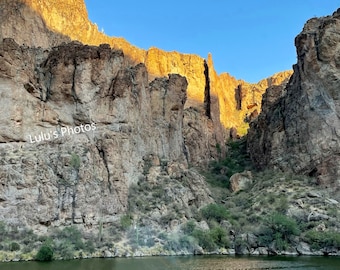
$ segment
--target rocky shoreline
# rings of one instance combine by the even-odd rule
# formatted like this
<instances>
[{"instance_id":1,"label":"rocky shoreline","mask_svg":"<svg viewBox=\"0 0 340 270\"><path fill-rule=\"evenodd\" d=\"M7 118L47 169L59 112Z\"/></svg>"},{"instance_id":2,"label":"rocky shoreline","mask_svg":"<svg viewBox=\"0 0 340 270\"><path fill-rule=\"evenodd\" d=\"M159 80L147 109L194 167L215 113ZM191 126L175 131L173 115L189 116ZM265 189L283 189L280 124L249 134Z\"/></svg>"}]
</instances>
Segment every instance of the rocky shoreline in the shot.
<instances>
[{"instance_id":1,"label":"rocky shoreline","mask_svg":"<svg viewBox=\"0 0 340 270\"><path fill-rule=\"evenodd\" d=\"M264 247L260 247L238 253L236 253L235 249L228 249L222 248L212 252L205 252L200 249L193 253L185 251L175 252L161 251L162 248L143 249L132 252L123 249L119 250L107 249L103 250L99 250L92 254L84 253L80 252L73 257L73 259L112 258L121 258L142 257L165 256L187 256L216 255L237 256L241 255L250 256L340 256L340 250L335 250L331 248L326 248L316 251L311 251L309 246L307 243L301 242L296 248L288 251L279 251ZM21 254L17 252L6 252L0 251L0 262L9 262L32 261L36 260L34 254ZM64 258L56 258L53 260L64 260Z\"/></svg>"}]
</instances>

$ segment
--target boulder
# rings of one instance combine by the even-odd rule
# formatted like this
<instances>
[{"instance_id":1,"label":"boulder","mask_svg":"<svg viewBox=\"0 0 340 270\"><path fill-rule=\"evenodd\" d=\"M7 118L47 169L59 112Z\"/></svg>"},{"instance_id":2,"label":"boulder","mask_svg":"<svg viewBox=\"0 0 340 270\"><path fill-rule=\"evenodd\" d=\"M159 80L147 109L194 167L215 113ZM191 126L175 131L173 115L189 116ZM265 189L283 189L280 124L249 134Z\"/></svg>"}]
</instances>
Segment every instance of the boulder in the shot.
<instances>
[{"instance_id":1,"label":"boulder","mask_svg":"<svg viewBox=\"0 0 340 270\"><path fill-rule=\"evenodd\" d=\"M251 183L252 185L252 175L250 171L245 171L241 173L236 173L230 177L230 184L231 190L232 192L236 192L247 188Z\"/></svg>"},{"instance_id":2,"label":"boulder","mask_svg":"<svg viewBox=\"0 0 340 270\"><path fill-rule=\"evenodd\" d=\"M305 255L310 256L308 255L313 255L313 253L310 249L310 247L307 243L303 242L301 242L297 245L296 250L297 251L299 255Z\"/></svg>"}]
</instances>

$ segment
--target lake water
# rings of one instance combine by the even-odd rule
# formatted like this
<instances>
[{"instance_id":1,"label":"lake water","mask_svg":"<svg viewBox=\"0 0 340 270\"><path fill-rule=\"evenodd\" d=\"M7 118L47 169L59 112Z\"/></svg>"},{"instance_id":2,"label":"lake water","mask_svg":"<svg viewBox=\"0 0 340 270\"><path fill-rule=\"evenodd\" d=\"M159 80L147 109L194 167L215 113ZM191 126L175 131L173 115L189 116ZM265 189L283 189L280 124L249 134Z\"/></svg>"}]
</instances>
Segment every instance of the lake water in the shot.
<instances>
[{"instance_id":1,"label":"lake water","mask_svg":"<svg viewBox=\"0 0 340 270\"><path fill-rule=\"evenodd\" d=\"M0 263L0 270L252 270L269 269L306 270L340 270L340 257L240 257L218 256L184 256L182 257L164 257L130 258L98 259L89 259L65 261L56 261L47 263L29 262L22 262Z\"/></svg>"}]
</instances>

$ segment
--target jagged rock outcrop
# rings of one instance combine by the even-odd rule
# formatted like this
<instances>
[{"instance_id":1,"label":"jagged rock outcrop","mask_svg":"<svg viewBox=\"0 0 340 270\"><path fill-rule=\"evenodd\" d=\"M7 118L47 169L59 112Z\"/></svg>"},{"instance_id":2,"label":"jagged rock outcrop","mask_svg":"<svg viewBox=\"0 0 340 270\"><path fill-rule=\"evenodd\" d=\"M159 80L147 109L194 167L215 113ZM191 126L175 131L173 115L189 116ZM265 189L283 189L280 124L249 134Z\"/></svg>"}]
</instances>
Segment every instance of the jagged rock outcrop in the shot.
<instances>
[{"instance_id":1,"label":"jagged rock outcrop","mask_svg":"<svg viewBox=\"0 0 340 270\"><path fill-rule=\"evenodd\" d=\"M148 73L144 64L129 66L122 51L110 49L109 45L89 46L77 42L67 43L50 49L34 48L19 45L12 39L5 39L0 42L0 80L2 101L1 112L0 153L2 157L0 164L0 219L11 225L27 226L36 229L41 233L49 227L80 223L85 229L98 228L99 224L110 223L127 210L128 204L129 186L137 183L147 175L151 180L161 176L168 179L185 177L187 184L200 186L199 192L193 188L182 189L181 202L185 205L200 206L211 201L202 177L188 170L188 163L211 156L206 152L197 154L196 148L185 142L185 135L192 127L184 128L183 123L187 82L185 78L179 75L171 75L167 78L158 78L149 83ZM160 162L150 163L150 155ZM152 178L149 172L152 167L159 168L153 170ZM207 142L200 140L201 144L206 145ZM206 135L206 140L213 135ZM203 151L208 151L204 145Z\"/></svg>"},{"instance_id":2,"label":"jagged rock outcrop","mask_svg":"<svg viewBox=\"0 0 340 270\"><path fill-rule=\"evenodd\" d=\"M188 82L186 108L193 106L198 107L206 107L206 76L209 76L211 104L211 111L215 111L214 123L216 127L221 123L222 127L216 129L220 137L226 137L226 134L222 133L223 129L235 127L241 134L245 134L249 124L243 120L255 112L259 113L261 109L261 97L268 86L280 84L290 76L292 72L283 72L275 75L256 84L250 84L237 79L226 73L219 75L215 72L211 54L207 60L208 74L206 72L205 60L199 56L191 54L183 54L176 52L166 52L157 48L151 48L145 51L130 44L123 38L109 37L99 31L97 25L89 21L84 0L59 0L49 1L27 0L0 0L0 8L3 12L1 17L3 26L0 30L0 37L7 37L14 38L18 43L36 47L40 46L46 48L62 43L65 39L59 39L49 33L52 31L67 36L73 40L77 40L85 44L93 45L108 44L113 48L122 50L126 56L125 60L132 64L144 63L149 73L149 81L160 76L166 76L172 73L176 73L186 77ZM243 107L239 110L237 109L234 91L241 83L243 87L242 101ZM33 17L33 14L39 14L42 19ZM20 18L19 24L16 19ZM45 24L48 29L44 29ZM35 27L36 23L39 27Z\"/></svg>"},{"instance_id":3,"label":"jagged rock outcrop","mask_svg":"<svg viewBox=\"0 0 340 270\"><path fill-rule=\"evenodd\" d=\"M287 71L278 73L269 78L263 80L256 84L248 83L242 80L238 80L227 73L217 74L214 68L212 57L210 54L208 58L209 75L210 81L211 96L214 97L219 105L220 120L223 126L229 128L233 127L237 129L240 134L243 135L247 133L249 119L248 118L252 113L261 111L261 105L262 95L269 86L285 84L292 73L291 71ZM239 87L242 87L242 92L238 99L235 95L235 92ZM240 108L238 108L238 103L242 104Z\"/></svg>"},{"instance_id":4,"label":"jagged rock outcrop","mask_svg":"<svg viewBox=\"0 0 340 270\"><path fill-rule=\"evenodd\" d=\"M263 110L257 120L252 123L248 136L249 151L253 160L259 168L271 167L317 177L322 185L339 187L340 175L340 81L340 49L338 45L340 41L340 36L336 33L340 32L340 12L339 10L331 16L310 19L306 24L302 32L296 37L295 43L297 50L298 61L294 68L294 73L286 88L269 88L263 100Z\"/></svg>"}]
</instances>

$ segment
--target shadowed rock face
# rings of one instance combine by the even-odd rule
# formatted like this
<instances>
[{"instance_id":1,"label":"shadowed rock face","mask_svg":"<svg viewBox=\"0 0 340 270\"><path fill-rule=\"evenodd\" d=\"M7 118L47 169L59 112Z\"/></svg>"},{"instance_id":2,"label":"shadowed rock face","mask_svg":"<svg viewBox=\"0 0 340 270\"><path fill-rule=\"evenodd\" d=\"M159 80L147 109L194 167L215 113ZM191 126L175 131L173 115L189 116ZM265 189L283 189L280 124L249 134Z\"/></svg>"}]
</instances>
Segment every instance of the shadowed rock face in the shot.
<instances>
[{"instance_id":1,"label":"shadowed rock face","mask_svg":"<svg viewBox=\"0 0 340 270\"><path fill-rule=\"evenodd\" d=\"M11 224L27 225L42 230L47 225L59 226L73 223L82 224L86 227L96 226L101 222L110 222L127 209L129 186L143 177L156 182L158 176L180 179L184 175L187 180L200 189L187 189L185 196L196 207L211 201L202 178L193 172L188 172L188 164L204 163L214 156L216 141L214 137L212 123L202 112L186 113L184 126L184 106L186 99L187 80L179 75L171 75L167 78L158 78L149 83L147 70L144 64L129 66L122 51L112 50L108 45L88 46L76 42L68 43L50 49L34 48L19 45L12 39L5 39L0 42L0 90L1 96L0 167L0 218ZM192 142L195 123L206 118L195 131L200 140ZM158 162L150 162L150 155Z\"/></svg>"},{"instance_id":2,"label":"shadowed rock face","mask_svg":"<svg viewBox=\"0 0 340 270\"><path fill-rule=\"evenodd\" d=\"M340 62L340 49L338 45L340 41L340 14L339 10L331 16L320 18L314 18L308 21L303 30L295 39L295 44L297 49L298 61L294 68L294 73L286 88L269 88L263 100L263 110L258 119L251 126L248 139L249 150L252 158L259 168L272 167L318 177L319 182L327 186L339 186L340 182Z\"/></svg>"}]
</instances>

